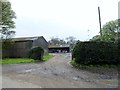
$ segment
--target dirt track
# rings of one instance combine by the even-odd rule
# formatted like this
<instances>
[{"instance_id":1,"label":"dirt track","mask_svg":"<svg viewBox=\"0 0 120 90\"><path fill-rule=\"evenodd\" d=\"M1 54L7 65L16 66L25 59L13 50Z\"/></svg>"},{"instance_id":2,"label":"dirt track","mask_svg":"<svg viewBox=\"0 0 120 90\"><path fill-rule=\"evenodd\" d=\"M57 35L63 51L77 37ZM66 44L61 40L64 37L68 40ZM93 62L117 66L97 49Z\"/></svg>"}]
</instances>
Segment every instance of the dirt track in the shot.
<instances>
[{"instance_id":1,"label":"dirt track","mask_svg":"<svg viewBox=\"0 0 120 90\"><path fill-rule=\"evenodd\" d=\"M89 71L79 70L77 69L72 67L69 63L70 59L71 59L71 55L69 53L67 54L55 54L55 56L51 59L47 61L38 63L17 64L5 65L2 66L3 74L3 87L5 88L10 87L14 88L18 87L25 88L32 87L36 88L40 87L45 88L108 88L106 87L111 88L118 87L117 80L117 74L113 75L115 76L111 78L102 78L100 77L104 77L99 74L88 72ZM11 83L9 83L10 80L14 81L12 82L17 82L18 85L13 85L11 81ZM7 80L8 80L7 78L9 78L9 80L8 82ZM21 84L24 83L25 83L25 85ZM117 73L117 71L114 72ZM7 85L7 81L8 83Z\"/></svg>"}]
</instances>

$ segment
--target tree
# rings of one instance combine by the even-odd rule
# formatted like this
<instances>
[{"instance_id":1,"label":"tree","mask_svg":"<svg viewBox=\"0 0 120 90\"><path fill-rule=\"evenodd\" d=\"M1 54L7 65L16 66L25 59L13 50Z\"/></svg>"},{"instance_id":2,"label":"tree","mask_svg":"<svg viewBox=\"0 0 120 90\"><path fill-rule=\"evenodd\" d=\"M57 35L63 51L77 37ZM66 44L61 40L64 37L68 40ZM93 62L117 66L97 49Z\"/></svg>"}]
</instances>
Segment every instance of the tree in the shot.
<instances>
[{"instance_id":1,"label":"tree","mask_svg":"<svg viewBox=\"0 0 120 90\"><path fill-rule=\"evenodd\" d=\"M71 44L70 45L71 50L73 50L74 47L77 41L76 41L75 37L71 36L70 36L66 38L67 42L67 44Z\"/></svg>"},{"instance_id":2,"label":"tree","mask_svg":"<svg viewBox=\"0 0 120 90\"><path fill-rule=\"evenodd\" d=\"M11 4L8 0L4 1L6 0L2 1L4 0L0 0L0 8L2 13L1 14L3 15L0 15L0 20L1 18L0 23L0 27L1 39L4 39L2 38L6 39L11 38L15 33L16 32L10 29L16 28L15 27L15 21L14 23L13 19L16 18L15 13L11 8Z\"/></svg>"},{"instance_id":3,"label":"tree","mask_svg":"<svg viewBox=\"0 0 120 90\"><path fill-rule=\"evenodd\" d=\"M103 35L107 35L112 32L117 32L118 26L118 20L113 20L115 21L111 21L107 22L104 26L103 24L102 33Z\"/></svg>"},{"instance_id":4,"label":"tree","mask_svg":"<svg viewBox=\"0 0 120 90\"><path fill-rule=\"evenodd\" d=\"M59 43L62 45L67 43L62 39L60 39Z\"/></svg>"},{"instance_id":5,"label":"tree","mask_svg":"<svg viewBox=\"0 0 120 90\"><path fill-rule=\"evenodd\" d=\"M90 41L100 41L100 35L98 35L94 36L91 40L90 38Z\"/></svg>"},{"instance_id":6,"label":"tree","mask_svg":"<svg viewBox=\"0 0 120 90\"><path fill-rule=\"evenodd\" d=\"M114 20L116 21L111 21L107 22L104 26L103 24L102 32L102 36L103 34L102 39L105 41L116 41L116 39L118 36L117 37L118 33L118 30L117 32L118 28L118 20Z\"/></svg>"},{"instance_id":7,"label":"tree","mask_svg":"<svg viewBox=\"0 0 120 90\"><path fill-rule=\"evenodd\" d=\"M51 38L52 39L47 42L51 45L62 45L67 43L63 40L59 38L53 38L55 37Z\"/></svg>"},{"instance_id":8,"label":"tree","mask_svg":"<svg viewBox=\"0 0 120 90\"><path fill-rule=\"evenodd\" d=\"M68 44L72 44L76 43L75 37L71 36L70 36L66 38Z\"/></svg>"},{"instance_id":9,"label":"tree","mask_svg":"<svg viewBox=\"0 0 120 90\"><path fill-rule=\"evenodd\" d=\"M100 41L112 42L116 42L118 39L119 37L120 39L120 31L119 30L120 26L117 24L120 23L120 21L118 20L113 20L115 21L110 21L103 25L102 30L102 36L98 35L93 37L91 40L95 41L93 40Z\"/></svg>"}]
</instances>

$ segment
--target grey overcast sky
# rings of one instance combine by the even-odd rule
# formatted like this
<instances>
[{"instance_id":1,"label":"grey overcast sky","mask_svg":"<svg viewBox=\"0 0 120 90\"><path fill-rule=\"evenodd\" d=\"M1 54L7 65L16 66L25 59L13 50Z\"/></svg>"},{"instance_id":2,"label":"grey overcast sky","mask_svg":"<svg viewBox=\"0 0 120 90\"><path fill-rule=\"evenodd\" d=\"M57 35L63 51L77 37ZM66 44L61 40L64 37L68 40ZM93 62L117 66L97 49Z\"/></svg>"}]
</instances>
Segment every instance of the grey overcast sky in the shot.
<instances>
[{"instance_id":1,"label":"grey overcast sky","mask_svg":"<svg viewBox=\"0 0 120 90\"><path fill-rule=\"evenodd\" d=\"M12 9L16 12L17 19L15 20L16 24L16 30L15 28L16 33L15 37L19 37L36 36L43 36L48 40L52 37L57 37L63 39L64 39L69 36L74 36L76 39L81 41L90 39L91 38L94 36L99 34L99 27L98 10L98 6L100 6L101 12L102 25L109 21L114 20L118 18L118 1L120 0L8 0L10 1L12 5ZM88 31L89 29L89 33Z\"/></svg>"}]
</instances>

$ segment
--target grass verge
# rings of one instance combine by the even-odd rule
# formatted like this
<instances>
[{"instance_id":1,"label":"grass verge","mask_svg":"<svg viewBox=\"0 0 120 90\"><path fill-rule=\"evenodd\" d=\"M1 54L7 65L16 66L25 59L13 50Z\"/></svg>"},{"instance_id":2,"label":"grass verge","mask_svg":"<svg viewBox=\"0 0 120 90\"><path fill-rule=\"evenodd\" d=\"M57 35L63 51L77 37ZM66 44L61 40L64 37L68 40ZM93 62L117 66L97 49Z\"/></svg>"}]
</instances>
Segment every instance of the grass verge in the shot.
<instances>
[{"instance_id":1,"label":"grass verge","mask_svg":"<svg viewBox=\"0 0 120 90\"><path fill-rule=\"evenodd\" d=\"M22 63L26 63L39 62L39 60L35 60L27 58L6 58L2 60L0 60L0 64L15 64ZM43 61L46 61L53 57L53 55L51 54L47 54L43 56Z\"/></svg>"},{"instance_id":2,"label":"grass verge","mask_svg":"<svg viewBox=\"0 0 120 90\"><path fill-rule=\"evenodd\" d=\"M35 62L35 60L26 58L6 58L2 60L0 60L0 64L13 64L22 63L26 63Z\"/></svg>"},{"instance_id":3,"label":"grass verge","mask_svg":"<svg viewBox=\"0 0 120 90\"><path fill-rule=\"evenodd\" d=\"M55 57L51 54L47 54L43 56L43 60L46 61L52 58L53 57Z\"/></svg>"},{"instance_id":4,"label":"grass verge","mask_svg":"<svg viewBox=\"0 0 120 90\"><path fill-rule=\"evenodd\" d=\"M118 73L118 71L120 67L120 65L110 65L106 64L100 65L84 65L76 63L73 59L70 63L72 66L78 69L79 69L87 71L94 73L97 73L103 75L103 74L106 75L112 75L110 76L114 75L117 75Z\"/></svg>"},{"instance_id":5,"label":"grass verge","mask_svg":"<svg viewBox=\"0 0 120 90\"><path fill-rule=\"evenodd\" d=\"M83 69L87 69L100 68L116 68L120 67L120 65L110 65L106 64L100 65L91 65L93 64L89 65L85 65L76 63L73 59L70 63L71 65L77 68Z\"/></svg>"}]
</instances>

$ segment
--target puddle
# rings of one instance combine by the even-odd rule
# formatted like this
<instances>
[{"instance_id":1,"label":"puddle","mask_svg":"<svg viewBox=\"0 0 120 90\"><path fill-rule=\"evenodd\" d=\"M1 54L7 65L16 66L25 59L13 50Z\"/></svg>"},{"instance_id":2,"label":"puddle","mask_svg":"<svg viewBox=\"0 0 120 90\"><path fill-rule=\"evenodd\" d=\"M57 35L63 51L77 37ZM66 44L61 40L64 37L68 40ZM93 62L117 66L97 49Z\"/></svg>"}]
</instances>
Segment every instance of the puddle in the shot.
<instances>
[{"instance_id":1,"label":"puddle","mask_svg":"<svg viewBox=\"0 0 120 90\"><path fill-rule=\"evenodd\" d=\"M77 80L75 81L80 80L80 77L79 76L75 76L74 78L73 76L73 80Z\"/></svg>"},{"instance_id":2,"label":"puddle","mask_svg":"<svg viewBox=\"0 0 120 90\"><path fill-rule=\"evenodd\" d=\"M30 72L34 69L27 69L29 70L25 70L25 72Z\"/></svg>"}]
</instances>

